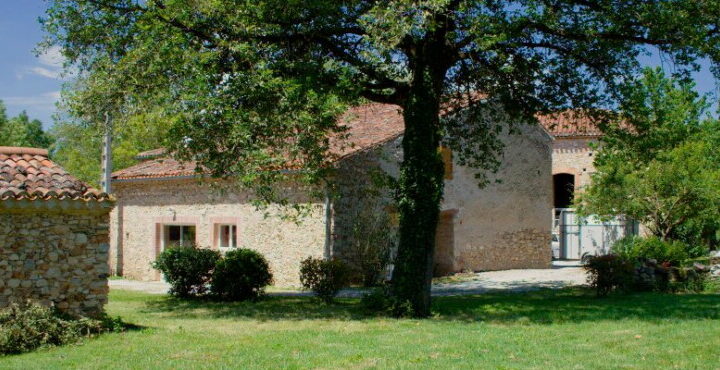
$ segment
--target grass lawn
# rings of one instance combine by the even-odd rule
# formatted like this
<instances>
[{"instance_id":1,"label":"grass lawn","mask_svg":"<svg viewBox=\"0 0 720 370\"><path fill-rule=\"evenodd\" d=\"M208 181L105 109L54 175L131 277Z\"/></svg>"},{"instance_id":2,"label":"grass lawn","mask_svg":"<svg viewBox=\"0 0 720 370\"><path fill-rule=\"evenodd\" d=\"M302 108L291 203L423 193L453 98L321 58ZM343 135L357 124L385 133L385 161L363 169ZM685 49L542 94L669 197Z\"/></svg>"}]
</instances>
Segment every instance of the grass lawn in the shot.
<instances>
[{"instance_id":1,"label":"grass lawn","mask_svg":"<svg viewBox=\"0 0 720 370\"><path fill-rule=\"evenodd\" d=\"M48 349L17 356L0 357L0 368L49 368L62 367L85 368L306 368L365 368L369 367L432 368L705 368L720 368L720 295L677 295L641 294L598 299L581 289L514 294L490 294L468 297L435 298L434 317L427 320L399 320L371 315L363 311L358 300L348 299L331 306L323 306L309 297L270 298L258 303L185 302L166 297L126 291L113 291L107 308L110 314L142 327L125 333L109 334L73 346Z\"/></svg>"}]
</instances>

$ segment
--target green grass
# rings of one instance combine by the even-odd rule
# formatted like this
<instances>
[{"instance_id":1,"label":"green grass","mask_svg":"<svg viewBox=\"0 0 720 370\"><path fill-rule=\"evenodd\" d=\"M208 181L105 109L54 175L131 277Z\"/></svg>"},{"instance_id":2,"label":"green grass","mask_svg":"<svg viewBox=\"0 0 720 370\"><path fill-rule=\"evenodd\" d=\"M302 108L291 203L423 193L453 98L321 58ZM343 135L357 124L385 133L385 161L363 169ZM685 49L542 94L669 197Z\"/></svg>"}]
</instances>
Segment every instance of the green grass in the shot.
<instances>
[{"instance_id":1,"label":"green grass","mask_svg":"<svg viewBox=\"0 0 720 370\"><path fill-rule=\"evenodd\" d=\"M598 299L581 289L517 294L489 294L480 296L436 298L433 318L425 320L400 320L376 316L363 311L357 300L348 299L327 307L308 297L270 298L257 303L230 303L187 301L126 291L112 291L107 311L143 328L122 333L104 335L73 346L47 349L27 354L0 358L0 368L255 368L550 368L718 368L720 355L720 295L677 295L641 294Z\"/></svg>"}]
</instances>

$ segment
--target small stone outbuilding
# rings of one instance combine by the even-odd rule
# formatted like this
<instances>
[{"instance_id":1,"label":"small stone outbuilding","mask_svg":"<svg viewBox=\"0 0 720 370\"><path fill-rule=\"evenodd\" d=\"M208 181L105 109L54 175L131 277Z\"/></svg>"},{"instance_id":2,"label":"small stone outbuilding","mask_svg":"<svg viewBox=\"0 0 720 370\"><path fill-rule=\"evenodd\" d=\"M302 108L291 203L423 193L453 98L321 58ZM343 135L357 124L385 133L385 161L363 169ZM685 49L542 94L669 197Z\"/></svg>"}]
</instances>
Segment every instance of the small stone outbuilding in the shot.
<instances>
[{"instance_id":1,"label":"small stone outbuilding","mask_svg":"<svg viewBox=\"0 0 720 370\"><path fill-rule=\"evenodd\" d=\"M114 203L109 195L91 187L75 178L49 159L47 150L34 148L0 147L0 309L14 302L24 303L28 300L54 306L67 313L77 316L96 316L101 313L107 300L109 267L107 262L109 245L108 230L109 215Z\"/></svg>"}]
</instances>

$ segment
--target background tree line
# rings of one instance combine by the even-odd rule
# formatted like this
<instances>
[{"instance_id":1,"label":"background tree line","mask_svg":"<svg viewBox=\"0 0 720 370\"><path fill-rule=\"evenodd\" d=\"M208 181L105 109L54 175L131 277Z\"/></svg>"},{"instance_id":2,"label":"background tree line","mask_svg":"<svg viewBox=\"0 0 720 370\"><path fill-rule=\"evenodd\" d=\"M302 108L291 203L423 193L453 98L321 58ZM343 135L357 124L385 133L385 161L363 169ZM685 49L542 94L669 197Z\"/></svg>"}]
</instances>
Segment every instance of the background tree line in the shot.
<instances>
[{"instance_id":1,"label":"background tree line","mask_svg":"<svg viewBox=\"0 0 720 370\"><path fill-rule=\"evenodd\" d=\"M10 146L44 148L49 150L51 158L72 174L82 180L95 185L99 183L101 171L101 155L104 126L80 121L57 120L51 128L45 130L40 120L30 118L25 111L14 117L8 117L4 104L0 100L0 146ZM139 152L163 147L172 120L160 119L152 112L134 116L121 124L113 126L113 157L114 170L125 168L137 163L134 158Z\"/></svg>"},{"instance_id":2,"label":"background tree line","mask_svg":"<svg viewBox=\"0 0 720 370\"><path fill-rule=\"evenodd\" d=\"M8 118L4 103L0 100L0 146L15 146L30 147L49 148L54 141L51 135L44 131L40 120L35 119L31 120L26 112L24 111L14 117Z\"/></svg>"}]
</instances>

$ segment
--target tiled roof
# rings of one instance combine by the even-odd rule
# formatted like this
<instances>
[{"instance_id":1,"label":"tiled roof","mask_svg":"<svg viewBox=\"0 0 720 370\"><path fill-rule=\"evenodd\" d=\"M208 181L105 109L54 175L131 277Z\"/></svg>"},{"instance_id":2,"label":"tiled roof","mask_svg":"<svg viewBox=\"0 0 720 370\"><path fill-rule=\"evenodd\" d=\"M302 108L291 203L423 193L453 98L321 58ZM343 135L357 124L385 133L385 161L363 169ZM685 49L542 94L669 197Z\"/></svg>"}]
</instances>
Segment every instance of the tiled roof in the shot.
<instances>
[{"instance_id":1,"label":"tiled roof","mask_svg":"<svg viewBox=\"0 0 720 370\"><path fill-rule=\"evenodd\" d=\"M381 145L402 135L404 128L402 110L399 106L388 104L373 103L352 108L340 118L341 125L346 126L347 141L337 136L330 141L331 154L341 158ZM113 173L113 179L129 179L191 176L197 174L195 162L179 162L165 155L165 150L161 148L138 154L137 158L146 160L136 165ZM538 119L550 135L558 137L583 136L599 136L600 132L590 119L572 111L567 111L559 114L542 116Z\"/></svg>"},{"instance_id":2,"label":"tiled roof","mask_svg":"<svg viewBox=\"0 0 720 370\"><path fill-rule=\"evenodd\" d=\"M128 179L151 178L194 176L197 172L196 170L197 166L196 162L181 162L166 156L149 159L128 168L117 171L112 174L112 179Z\"/></svg>"},{"instance_id":3,"label":"tiled roof","mask_svg":"<svg viewBox=\"0 0 720 370\"><path fill-rule=\"evenodd\" d=\"M402 108L396 105L388 104L374 103L352 108L340 118L340 125L347 127L347 140L338 138L331 139L331 149L332 153L342 158L364 150L378 146L396 138L402 135L404 131L404 122L402 114Z\"/></svg>"},{"instance_id":4,"label":"tiled roof","mask_svg":"<svg viewBox=\"0 0 720 370\"><path fill-rule=\"evenodd\" d=\"M401 113L401 108L395 105L374 103L352 108L340 118L340 124L347 127L347 131L333 138L330 143L331 153L339 158L345 157L361 151L366 150L399 137L404 131L403 119ZM165 155L165 150L160 148L138 154L136 158L145 160L138 164L131 167L114 172L112 176L116 179L133 179L192 176L198 173L196 162L180 162ZM343 139L347 135L347 140Z\"/></svg>"},{"instance_id":5,"label":"tiled roof","mask_svg":"<svg viewBox=\"0 0 720 370\"><path fill-rule=\"evenodd\" d=\"M0 201L12 199L17 200L48 200L53 199L66 200L84 200L88 201L95 200L102 201L111 199L107 194L91 187L69 174L65 170L49 159L47 150L32 148L8 147L0 147Z\"/></svg>"},{"instance_id":6,"label":"tiled roof","mask_svg":"<svg viewBox=\"0 0 720 370\"><path fill-rule=\"evenodd\" d=\"M587 115L578 110L567 110L562 112L538 116L539 122L552 137L598 137L602 136L602 132L593 118Z\"/></svg>"},{"instance_id":7,"label":"tiled roof","mask_svg":"<svg viewBox=\"0 0 720 370\"><path fill-rule=\"evenodd\" d=\"M161 156L162 156L167 153L166 152L165 148L159 148L155 149L142 152L137 154L135 158L139 160L155 158Z\"/></svg>"}]
</instances>

